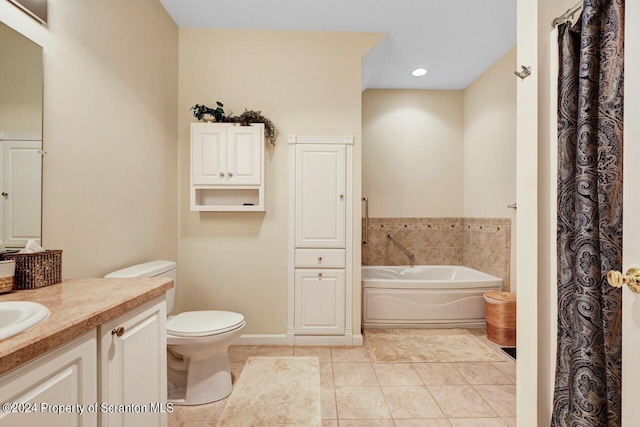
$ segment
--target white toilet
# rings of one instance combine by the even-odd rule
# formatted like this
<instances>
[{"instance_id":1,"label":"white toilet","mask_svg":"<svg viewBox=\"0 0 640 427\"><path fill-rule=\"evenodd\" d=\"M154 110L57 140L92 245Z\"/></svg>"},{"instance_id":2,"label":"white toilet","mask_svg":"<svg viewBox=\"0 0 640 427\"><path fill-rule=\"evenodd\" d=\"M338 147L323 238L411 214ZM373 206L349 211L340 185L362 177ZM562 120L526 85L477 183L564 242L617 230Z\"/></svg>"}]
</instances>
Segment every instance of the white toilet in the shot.
<instances>
[{"instance_id":1,"label":"white toilet","mask_svg":"<svg viewBox=\"0 0 640 427\"><path fill-rule=\"evenodd\" d=\"M227 352L228 347L239 337L245 324L244 317L240 314L226 311L204 310L187 312L167 316L167 325L168 401L176 405L197 405L221 400L232 392L232 384ZM175 262L159 260L133 266L106 275L107 278L127 278L168 277L174 279L174 288L167 292L167 313L171 313L174 303L175 289L177 285L176 276L177 267Z\"/></svg>"}]
</instances>

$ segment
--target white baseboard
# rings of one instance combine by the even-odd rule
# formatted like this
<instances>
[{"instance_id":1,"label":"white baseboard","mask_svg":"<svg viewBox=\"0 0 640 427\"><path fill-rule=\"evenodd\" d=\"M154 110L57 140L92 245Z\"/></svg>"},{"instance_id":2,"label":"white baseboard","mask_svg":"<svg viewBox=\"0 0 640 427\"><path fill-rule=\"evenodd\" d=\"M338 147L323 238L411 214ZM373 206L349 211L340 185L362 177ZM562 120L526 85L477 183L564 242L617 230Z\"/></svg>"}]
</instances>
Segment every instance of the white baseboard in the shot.
<instances>
[{"instance_id":1,"label":"white baseboard","mask_svg":"<svg viewBox=\"0 0 640 427\"><path fill-rule=\"evenodd\" d=\"M328 346L352 346L363 345L363 338L361 334L356 335L334 336L289 336L289 341L287 334L243 334L235 341L233 345L305 345Z\"/></svg>"},{"instance_id":2,"label":"white baseboard","mask_svg":"<svg viewBox=\"0 0 640 427\"><path fill-rule=\"evenodd\" d=\"M287 345L287 336L284 334L242 334L234 343L234 345Z\"/></svg>"}]
</instances>

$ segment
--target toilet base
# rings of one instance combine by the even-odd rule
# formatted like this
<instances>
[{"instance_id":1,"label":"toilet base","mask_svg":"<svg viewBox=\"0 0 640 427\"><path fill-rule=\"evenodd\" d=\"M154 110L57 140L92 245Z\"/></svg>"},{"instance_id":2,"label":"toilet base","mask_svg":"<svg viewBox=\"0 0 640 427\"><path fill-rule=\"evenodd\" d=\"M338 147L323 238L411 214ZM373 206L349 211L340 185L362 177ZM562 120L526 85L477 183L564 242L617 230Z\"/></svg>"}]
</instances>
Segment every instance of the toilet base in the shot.
<instances>
[{"instance_id":1,"label":"toilet base","mask_svg":"<svg viewBox=\"0 0 640 427\"><path fill-rule=\"evenodd\" d=\"M178 405L197 405L215 402L225 398L232 392L232 382L227 353L225 348L225 351L220 352L207 359L199 361L190 360L186 376L183 370L177 372L169 367L169 378L177 378L186 379L186 385L183 380L176 383L176 388L169 392L168 402Z\"/></svg>"}]
</instances>

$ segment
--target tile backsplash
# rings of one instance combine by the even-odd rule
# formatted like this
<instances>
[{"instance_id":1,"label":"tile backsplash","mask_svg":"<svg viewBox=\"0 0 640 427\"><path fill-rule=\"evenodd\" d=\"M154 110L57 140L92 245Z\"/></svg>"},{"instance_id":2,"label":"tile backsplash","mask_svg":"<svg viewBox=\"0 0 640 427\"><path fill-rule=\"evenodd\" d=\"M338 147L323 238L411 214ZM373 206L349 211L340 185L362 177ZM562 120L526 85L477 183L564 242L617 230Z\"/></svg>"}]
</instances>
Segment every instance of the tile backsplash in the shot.
<instances>
[{"instance_id":1,"label":"tile backsplash","mask_svg":"<svg viewBox=\"0 0 640 427\"><path fill-rule=\"evenodd\" d=\"M510 219L504 218L369 218L368 235L368 243L362 245L362 265L464 265L502 278L504 282L504 289L508 291L510 287ZM386 235L389 233L415 255L415 260L411 261ZM365 235L363 222L363 236Z\"/></svg>"}]
</instances>

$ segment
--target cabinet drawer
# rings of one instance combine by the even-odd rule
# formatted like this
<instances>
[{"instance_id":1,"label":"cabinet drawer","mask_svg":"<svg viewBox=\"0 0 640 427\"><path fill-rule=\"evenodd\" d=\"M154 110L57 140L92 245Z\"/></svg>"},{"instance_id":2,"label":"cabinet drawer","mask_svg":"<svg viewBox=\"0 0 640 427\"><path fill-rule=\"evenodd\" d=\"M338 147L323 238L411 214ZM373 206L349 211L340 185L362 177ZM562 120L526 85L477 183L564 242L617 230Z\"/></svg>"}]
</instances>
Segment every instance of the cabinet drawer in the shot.
<instances>
[{"instance_id":1,"label":"cabinet drawer","mask_svg":"<svg viewBox=\"0 0 640 427\"><path fill-rule=\"evenodd\" d=\"M309 267L316 268L320 267L335 268L345 268L345 249L296 249L295 254L295 267Z\"/></svg>"}]
</instances>

